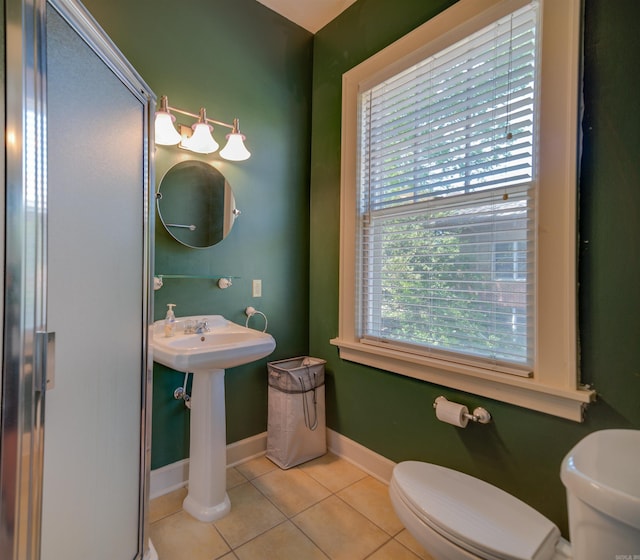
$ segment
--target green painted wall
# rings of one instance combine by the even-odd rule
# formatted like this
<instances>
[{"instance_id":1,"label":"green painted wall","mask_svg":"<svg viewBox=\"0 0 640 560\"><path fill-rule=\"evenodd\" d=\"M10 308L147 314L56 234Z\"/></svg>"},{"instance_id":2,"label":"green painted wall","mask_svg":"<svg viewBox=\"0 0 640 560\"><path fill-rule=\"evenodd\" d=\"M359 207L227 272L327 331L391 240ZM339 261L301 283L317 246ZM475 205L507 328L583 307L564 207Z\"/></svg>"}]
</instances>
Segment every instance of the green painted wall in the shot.
<instances>
[{"instance_id":1,"label":"green painted wall","mask_svg":"<svg viewBox=\"0 0 640 560\"><path fill-rule=\"evenodd\" d=\"M156 93L168 95L173 105L196 109L205 104L210 115L224 120L239 117L253 157L246 163L220 165L233 186L242 215L227 240L207 250L190 250L178 245L157 225L157 272L228 274L241 277L225 292L206 280L169 280L156 295L156 318L162 318L166 302L178 303L178 314L219 312L236 321L244 323L243 308L251 304L265 312L279 347L269 360L308 353L327 359L327 420L329 427L394 460L414 458L450 466L486 479L523 499L558 523L566 534L564 491L557 473L565 451L590 431L611 427L640 427L640 296L636 278L640 271L640 198L635 109L640 77L631 71L640 48L635 23L640 15L637 0L585 0L585 87L584 152L580 189L579 306L583 379L597 388L600 400L589 408L584 425L342 361L328 339L337 336L340 144L340 94L341 74L452 4L453 0L360 0L314 37L252 0L190 0L177 3L166 0L85 0L87 6ZM182 382L182 375L156 366L153 409L153 468L184 458L188 449L188 412L172 398L173 389ZM262 432L266 426L265 361L229 371L227 378L227 413L229 442ZM440 393L471 406L483 405L491 411L495 423L460 430L435 420L431 404ZM158 179L177 160L176 152L161 147L156 154ZM264 298L251 299L251 279L263 278Z\"/></svg>"},{"instance_id":2,"label":"green painted wall","mask_svg":"<svg viewBox=\"0 0 640 560\"><path fill-rule=\"evenodd\" d=\"M226 240L208 249L188 249L173 240L158 221L156 225L156 273L225 275L237 277L229 289L220 290L214 281L194 279L180 280L166 279L163 288L155 293L155 319L163 319L167 302L176 303L176 316L219 313L238 323L245 324L244 310L249 304L267 314L270 330L278 345L271 357L226 372L227 439L232 442L266 431L267 398L266 361L307 354L308 346L308 286L309 152L311 93L312 35L252 0L85 0L85 5L157 95L168 95L170 104L196 113L204 105L209 117L227 122L238 116L252 158L238 164L222 160L217 154L196 159L210 161L224 173L233 188L237 205L242 213ZM152 469L188 457L189 413L183 403L173 400L173 389L182 385L184 375L156 365L154 373L152 441ZM186 153L176 148L158 147L156 154L156 181ZM253 298L251 291L252 279L263 280L263 298ZM222 147L227 129L215 128L214 135ZM260 317L252 319L251 325L261 329Z\"/></svg>"},{"instance_id":3,"label":"green painted wall","mask_svg":"<svg viewBox=\"0 0 640 560\"><path fill-rule=\"evenodd\" d=\"M636 108L640 76L632 71L640 48L637 28L640 6L635 0L585 0L584 154L581 171L580 194L579 300L582 373L584 382L592 383L600 395L597 403L589 407L583 425L340 360L329 340L338 335L338 292L341 74L455 2L446 0L360 0L316 34L314 43L311 178L310 354L327 359L327 426L393 460L418 459L446 465L477 476L510 491L555 521L567 535L565 495L558 473L564 453L590 431L612 427L640 428L640 295L637 278L640 273L640 182ZM492 414L495 422L486 426L473 425L464 430L436 421L431 403L440 394L472 406L485 406Z\"/></svg>"}]
</instances>

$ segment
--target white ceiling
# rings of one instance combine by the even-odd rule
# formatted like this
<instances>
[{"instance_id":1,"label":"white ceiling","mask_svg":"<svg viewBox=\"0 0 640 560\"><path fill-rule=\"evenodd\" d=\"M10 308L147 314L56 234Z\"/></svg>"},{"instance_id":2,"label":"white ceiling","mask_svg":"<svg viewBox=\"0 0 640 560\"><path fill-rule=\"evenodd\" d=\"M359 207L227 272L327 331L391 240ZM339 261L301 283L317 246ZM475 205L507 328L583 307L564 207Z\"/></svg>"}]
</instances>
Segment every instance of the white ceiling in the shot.
<instances>
[{"instance_id":1,"label":"white ceiling","mask_svg":"<svg viewBox=\"0 0 640 560\"><path fill-rule=\"evenodd\" d=\"M314 34L357 0L257 0L262 4L311 32Z\"/></svg>"}]
</instances>

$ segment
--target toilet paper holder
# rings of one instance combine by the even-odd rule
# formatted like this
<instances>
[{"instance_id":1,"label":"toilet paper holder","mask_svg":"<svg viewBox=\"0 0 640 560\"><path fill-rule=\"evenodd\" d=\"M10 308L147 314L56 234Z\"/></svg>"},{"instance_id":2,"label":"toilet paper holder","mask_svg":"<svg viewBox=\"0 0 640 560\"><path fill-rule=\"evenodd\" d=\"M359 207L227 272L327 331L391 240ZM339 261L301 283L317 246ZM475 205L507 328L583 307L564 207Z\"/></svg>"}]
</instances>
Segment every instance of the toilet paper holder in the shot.
<instances>
[{"instance_id":1,"label":"toilet paper holder","mask_svg":"<svg viewBox=\"0 0 640 560\"><path fill-rule=\"evenodd\" d=\"M491 415L485 408L481 407L477 407L470 413L464 413L464 417L471 421L476 422L482 424L488 424L491 420ZM440 396L435 399L433 404L433 408L436 409L438 404L442 402L448 401L445 396Z\"/></svg>"}]
</instances>

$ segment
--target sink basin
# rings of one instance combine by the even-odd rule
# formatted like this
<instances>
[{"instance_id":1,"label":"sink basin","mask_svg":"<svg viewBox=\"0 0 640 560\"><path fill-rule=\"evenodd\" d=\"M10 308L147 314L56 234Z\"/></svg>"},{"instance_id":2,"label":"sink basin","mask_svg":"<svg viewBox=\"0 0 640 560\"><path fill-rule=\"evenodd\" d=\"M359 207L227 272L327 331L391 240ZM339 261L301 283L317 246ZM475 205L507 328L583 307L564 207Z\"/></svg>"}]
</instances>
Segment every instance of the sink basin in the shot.
<instances>
[{"instance_id":1,"label":"sink basin","mask_svg":"<svg viewBox=\"0 0 640 560\"><path fill-rule=\"evenodd\" d=\"M271 335L236 324L219 315L198 316L176 318L175 336L164 337L164 320L153 323L150 345L154 361L173 369L194 374L191 392L189 472L188 493L183 503L183 509L198 520L205 522L212 522L226 515L230 510L231 505L226 490L226 428L224 376L225 369L254 361L269 355L275 348L275 341ZM198 334L184 334L185 327L188 322L194 324L207 321L208 331Z\"/></svg>"},{"instance_id":2,"label":"sink basin","mask_svg":"<svg viewBox=\"0 0 640 560\"><path fill-rule=\"evenodd\" d=\"M270 334L244 327L229 321L220 315L181 317L176 319L175 335L171 337L164 337L164 320L156 321L153 326L152 345L154 361L178 371L187 372L216 369L225 369L252 362L268 355L275 349L275 341ZM201 334L184 334L185 324L189 322L207 321L209 331Z\"/></svg>"}]
</instances>

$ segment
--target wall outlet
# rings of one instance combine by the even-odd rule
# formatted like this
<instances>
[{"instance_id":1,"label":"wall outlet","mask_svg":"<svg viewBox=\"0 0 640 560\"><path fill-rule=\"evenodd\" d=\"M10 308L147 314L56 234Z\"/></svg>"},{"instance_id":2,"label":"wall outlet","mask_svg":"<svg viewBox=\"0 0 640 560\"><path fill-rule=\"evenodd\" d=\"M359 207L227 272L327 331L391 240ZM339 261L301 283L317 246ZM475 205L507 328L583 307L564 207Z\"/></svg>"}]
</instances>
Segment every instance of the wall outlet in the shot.
<instances>
[{"instance_id":1,"label":"wall outlet","mask_svg":"<svg viewBox=\"0 0 640 560\"><path fill-rule=\"evenodd\" d=\"M254 279L252 285L252 296L255 297L261 297L262 295L262 281L259 279Z\"/></svg>"}]
</instances>

